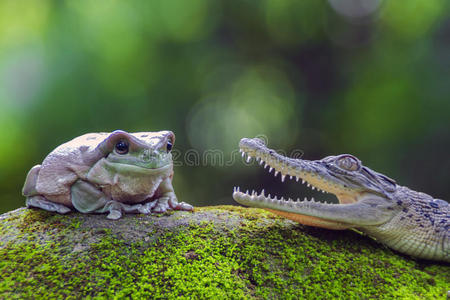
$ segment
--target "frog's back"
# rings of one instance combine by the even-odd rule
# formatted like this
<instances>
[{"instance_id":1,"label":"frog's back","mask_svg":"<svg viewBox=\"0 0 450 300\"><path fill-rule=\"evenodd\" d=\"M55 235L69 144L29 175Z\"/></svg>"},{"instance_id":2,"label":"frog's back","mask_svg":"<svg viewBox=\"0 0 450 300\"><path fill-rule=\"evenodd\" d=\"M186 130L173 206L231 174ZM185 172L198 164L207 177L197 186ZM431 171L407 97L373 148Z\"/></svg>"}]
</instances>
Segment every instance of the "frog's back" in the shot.
<instances>
[{"instance_id":1,"label":"frog's back","mask_svg":"<svg viewBox=\"0 0 450 300\"><path fill-rule=\"evenodd\" d=\"M103 156L96 147L108 136L108 133L89 133L76 138L59 146L46 156L39 169L35 181L35 189L38 194L43 195L49 200L71 206L70 189L73 183L79 179L83 179L87 172L95 162ZM27 186L28 181L33 179L29 173L25 186ZM30 172L31 174L36 165Z\"/></svg>"}]
</instances>

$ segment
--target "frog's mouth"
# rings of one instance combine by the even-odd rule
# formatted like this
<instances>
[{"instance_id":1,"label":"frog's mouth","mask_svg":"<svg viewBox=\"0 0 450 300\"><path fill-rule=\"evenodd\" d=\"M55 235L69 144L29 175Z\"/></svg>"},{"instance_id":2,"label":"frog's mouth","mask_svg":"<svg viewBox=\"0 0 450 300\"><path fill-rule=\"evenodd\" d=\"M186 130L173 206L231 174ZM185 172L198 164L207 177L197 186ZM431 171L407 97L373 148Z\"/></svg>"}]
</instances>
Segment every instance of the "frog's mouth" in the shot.
<instances>
[{"instance_id":1,"label":"frog's mouth","mask_svg":"<svg viewBox=\"0 0 450 300\"><path fill-rule=\"evenodd\" d=\"M136 156L128 156L109 155L106 157L106 161L112 164L116 164L120 166L121 170L127 166L132 169L133 167L146 169L149 170L162 170L166 167L172 165L172 159L171 154L161 153L150 155L149 151L143 151L140 155Z\"/></svg>"},{"instance_id":2,"label":"frog's mouth","mask_svg":"<svg viewBox=\"0 0 450 300\"><path fill-rule=\"evenodd\" d=\"M173 165L171 161L163 163L162 165L160 160L158 164L152 163L144 162L136 160L126 160L118 161L106 159L103 159L95 165L93 169L99 167L104 169L111 173L136 176L140 174L143 175L164 174L167 173L169 176L173 171Z\"/></svg>"},{"instance_id":3,"label":"frog's mouth","mask_svg":"<svg viewBox=\"0 0 450 300\"><path fill-rule=\"evenodd\" d=\"M131 162L115 162L113 163L124 165L128 165L132 167L136 167L151 170L162 170L167 167L173 164L169 161L165 162L157 161L153 162L137 161L133 161Z\"/></svg>"},{"instance_id":4,"label":"frog's mouth","mask_svg":"<svg viewBox=\"0 0 450 300\"><path fill-rule=\"evenodd\" d=\"M140 164L132 163L132 164L116 162L107 162L105 166L109 169L116 171L114 172L127 173L141 173L145 174L158 173L163 173L167 170L171 170L173 169L173 165L172 164L160 165L159 166Z\"/></svg>"}]
</instances>

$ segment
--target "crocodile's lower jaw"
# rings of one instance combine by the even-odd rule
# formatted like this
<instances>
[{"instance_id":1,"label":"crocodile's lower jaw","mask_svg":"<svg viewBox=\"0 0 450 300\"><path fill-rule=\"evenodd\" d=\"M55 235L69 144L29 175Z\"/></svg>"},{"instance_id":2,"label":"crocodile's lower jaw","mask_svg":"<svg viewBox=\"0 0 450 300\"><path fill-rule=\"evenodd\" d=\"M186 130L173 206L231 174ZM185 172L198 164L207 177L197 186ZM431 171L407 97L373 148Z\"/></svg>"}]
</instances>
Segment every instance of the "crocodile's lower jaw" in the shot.
<instances>
[{"instance_id":1,"label":"crocodile's lower jaw","mask_svg":"<svg viewBox=\"0 0 450 300\"><path fill-rule=\"evenodd\" d=\"M272 209L265 209L273 213L284 217L293 221L295 221L304 225L319 227L329 229L338 230L342 230L347 229L352 227L351 225L337 222L329 221L318 217L308 216L296 213L286 212L278 210Z\"/></svg>"}]
</instances>

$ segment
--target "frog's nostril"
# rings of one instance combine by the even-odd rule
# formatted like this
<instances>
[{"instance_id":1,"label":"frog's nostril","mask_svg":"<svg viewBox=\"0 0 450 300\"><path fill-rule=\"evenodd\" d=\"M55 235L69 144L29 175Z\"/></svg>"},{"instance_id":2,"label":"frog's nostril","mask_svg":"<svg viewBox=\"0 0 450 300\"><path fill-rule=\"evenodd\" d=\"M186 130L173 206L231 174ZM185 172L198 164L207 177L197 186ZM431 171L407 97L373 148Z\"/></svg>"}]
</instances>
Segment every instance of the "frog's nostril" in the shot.
<instances>
[{"instance_id":1,"label":"frog's nostril","mask_svg":"<svg viewBox=\"0 0 450 300\"><path fill-rule=\"evenodd\" d=\"M149 161L151 156L150 151L148 150L144 150L142 154L142 160L145 161Z\"/></svg>"}]
</instances>

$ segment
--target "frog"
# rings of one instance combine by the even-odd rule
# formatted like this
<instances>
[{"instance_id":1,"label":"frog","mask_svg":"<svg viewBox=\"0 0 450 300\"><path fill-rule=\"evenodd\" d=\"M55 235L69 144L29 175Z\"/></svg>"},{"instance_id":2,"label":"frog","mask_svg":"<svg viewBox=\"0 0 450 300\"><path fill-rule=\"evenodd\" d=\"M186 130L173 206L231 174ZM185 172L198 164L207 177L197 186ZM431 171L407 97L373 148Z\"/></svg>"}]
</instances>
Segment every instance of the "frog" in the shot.
<instances>
[{"instance_id":1,"label":"frog","mask_svg":"<svg viewBox=\"0 0 450 300\"><path fill-rule=\"evenodd\" d=\"M172 151L176 137L172 131L143 132L131 133L121 130L110 132L90 133L79 136L59 146L49 153L41 163L32 167L28 173L21 193L26 197L26 207L31 208L36 208L61 214L66 214L73 211L84 213L107 214L107 218L113 220L121 218L123 213L139 213L143 214L162 213L172 210L193 211L193 206L184 202L178 202L172 183L174 172L173 168Z\"/></svg>"}]
</instances>

